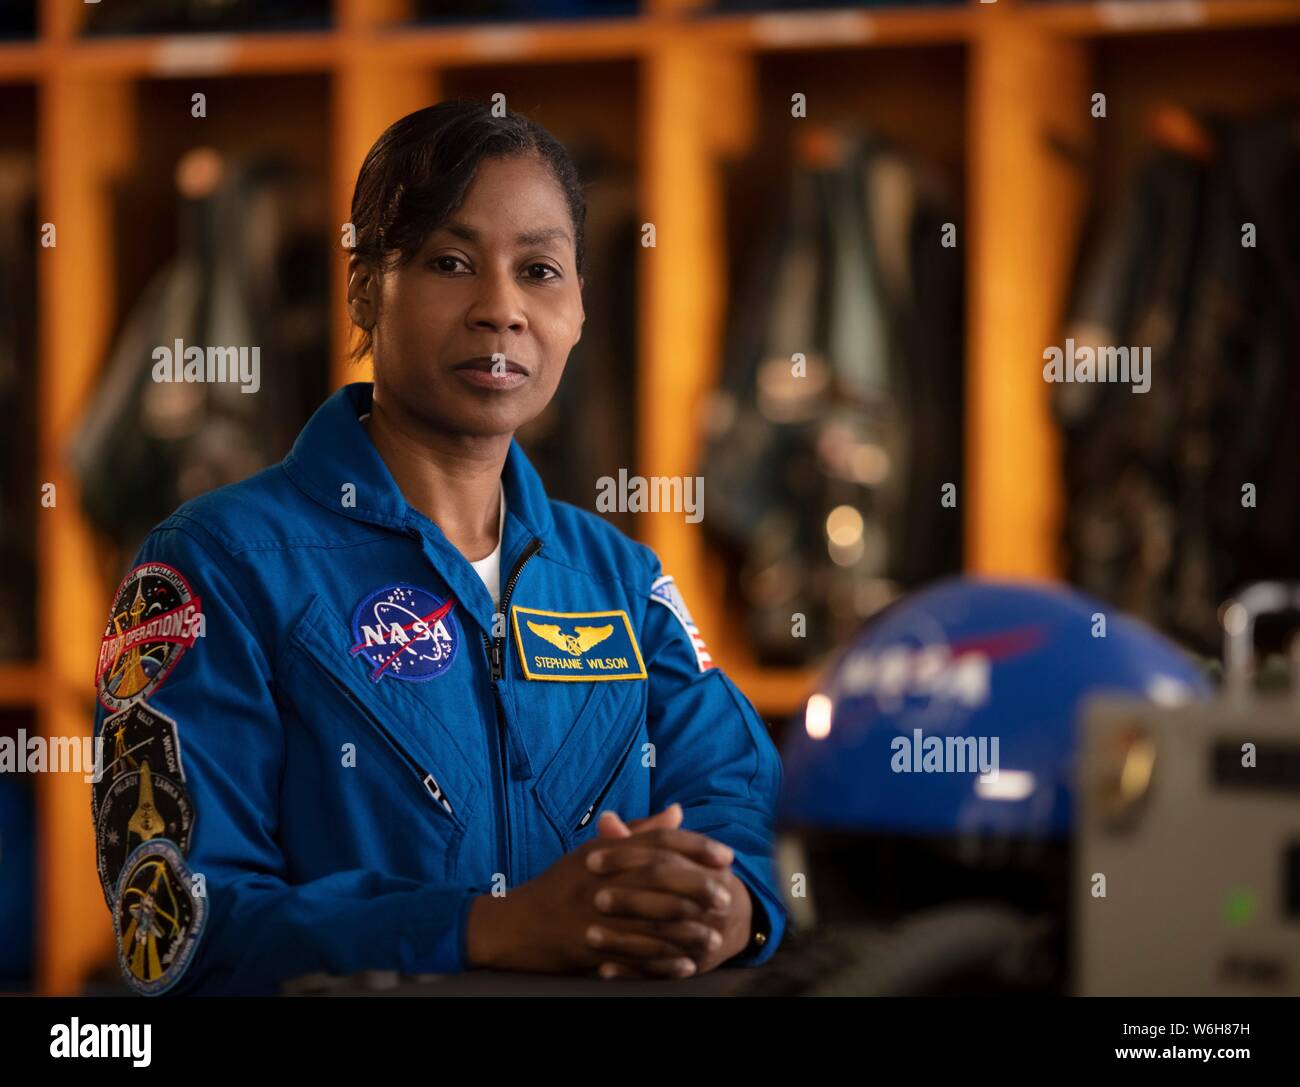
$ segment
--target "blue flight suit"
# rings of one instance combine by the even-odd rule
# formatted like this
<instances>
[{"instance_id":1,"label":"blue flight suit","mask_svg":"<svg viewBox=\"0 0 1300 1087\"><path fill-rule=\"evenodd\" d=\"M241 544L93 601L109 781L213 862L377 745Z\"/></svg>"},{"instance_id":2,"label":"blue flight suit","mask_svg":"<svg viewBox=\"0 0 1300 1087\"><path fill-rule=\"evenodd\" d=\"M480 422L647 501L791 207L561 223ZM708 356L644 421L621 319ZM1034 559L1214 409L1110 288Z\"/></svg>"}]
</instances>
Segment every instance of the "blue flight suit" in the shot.
<instances>
[{"instance_id":1,"label":"blue flight suit","mask_svg":"<svg viewBox=\"0 0 1300 1087\"><path fill-rule=\"evenodd\" d=\"M122 970L139 991L217 994L276 992L280 981L315 972L452 972L467 969L464 927L473 897L524 883L596 833L597 815L608 808L631 820L681 802L684 825L734 849L734 871L751 891L758 940L731 963L759 965L775 952L787 921L770 851L781 765L764 723L732 681L710 663L680 596L653 553L590 513L550 499L518 443L511 443L503 474L507 508L502 544L500 618L481 579L435 524L407 504L358 418L370 409L372 385L360 382L337 391L311 418L284 462L187 503L150 533L116 599L100 654L96 724L109 768L92 801L105 894L114 913Z\"/></svg>"}]
</instances>

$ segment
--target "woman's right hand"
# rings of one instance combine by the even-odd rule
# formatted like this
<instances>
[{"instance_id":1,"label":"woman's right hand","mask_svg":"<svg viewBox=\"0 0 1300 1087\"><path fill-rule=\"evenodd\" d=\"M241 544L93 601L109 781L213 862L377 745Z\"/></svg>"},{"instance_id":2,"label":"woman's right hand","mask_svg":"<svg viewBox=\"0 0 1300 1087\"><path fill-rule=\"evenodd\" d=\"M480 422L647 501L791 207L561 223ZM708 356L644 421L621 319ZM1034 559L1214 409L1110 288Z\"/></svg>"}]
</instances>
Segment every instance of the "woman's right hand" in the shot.
<instances>
[{"instance_id":1,"label":"woman's right hand","mask_svg":"<svg viewBox=\"0 0 1300 1087\"><path fill-rule=\"evenodd\" d=\"M609 838L594 838L556 860L545 872L501 896L481 895L471 905L466 935L470 967L514 971L557 973L595 973L602 963L612 962L630 966L643 973L667 977L686 977L695 972L695 960L715 942L716 928L706 918L715 899L717 861L708 855L715 843L703 835L674 829L675 850L699 863L683 865L675 877L670 919L652 920L606 914L595 906L596 893L608 884L609 877L589 869L586 856L594 850L610 846ZM620 953L594 946L588 936L594 927L634 938Z\"/></svg>"}]
</instances>

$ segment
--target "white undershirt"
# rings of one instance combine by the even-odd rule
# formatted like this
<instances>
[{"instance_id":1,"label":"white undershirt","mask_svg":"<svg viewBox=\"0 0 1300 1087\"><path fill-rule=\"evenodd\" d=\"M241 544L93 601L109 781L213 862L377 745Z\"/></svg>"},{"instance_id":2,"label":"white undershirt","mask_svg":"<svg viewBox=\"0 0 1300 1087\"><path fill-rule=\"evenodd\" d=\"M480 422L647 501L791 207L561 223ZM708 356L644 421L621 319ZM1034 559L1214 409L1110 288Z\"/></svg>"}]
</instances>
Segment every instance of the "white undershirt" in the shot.
<instances>
[{"instance_id":1,"label":"white undershirt","mask_svg":"<svg viewBox=\"0 0 1300 1087\"><path fill-rule=\"evenodd\" d=\"M480 560L470 563L487 588L494 605L499 604L500 592L500 571L501 545L506 507L505 503L504 488L502 485L500 493L500 507L497 545L491 554Z\"/></svg>"}]
</instances>

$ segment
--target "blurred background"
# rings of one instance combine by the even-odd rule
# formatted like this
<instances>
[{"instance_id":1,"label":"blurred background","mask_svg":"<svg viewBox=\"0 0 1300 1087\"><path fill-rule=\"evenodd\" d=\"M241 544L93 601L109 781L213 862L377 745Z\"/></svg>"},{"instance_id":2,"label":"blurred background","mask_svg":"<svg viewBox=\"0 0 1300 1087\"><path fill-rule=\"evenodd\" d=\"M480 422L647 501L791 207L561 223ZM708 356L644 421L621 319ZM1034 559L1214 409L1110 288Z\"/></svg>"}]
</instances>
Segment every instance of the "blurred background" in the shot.
<instances>
[{"instance_id":1,"label":"blurred background","mask_svg":"<svg viewBox=\"0 0 1300 1087\"><path fill-rule=\"evenodd\" d=\"M899 594L955 571L1069 580L1208 656L1216 652L1219 604L1246 581L1294 573L1300 534L1300 373L1296 353L1300 290L1300 3L1295 0L1028 0L843 3L753 0L4 0L0 31L0 731L84 736L92 723L94 656L111 593L145 532L183 500L276 461L329 389L368 373L349 363L341 235L357 170L372 141L398 116L446 97L495 95L550 128L572 151L589 188L587 324L556 403L522 435L553 495L593 509L599 476L704 476L704 522L672 514L611 515L622 528L655 548L681 587L713 655L781 734L833 649ZM0 775L0 991L76 992L112 963L111 934L95 870L88 787L75 775ZM262 345L261 394L148 381L151 349L175 340ZM1153 390L1045 384L1042 351L1069 336L1079 343L1152 345ZM1246 222L1258 226L1258 248L1223 243ZM1238 480L1257 486L1259 514L1244 515Z\"/></svg>"}]
</instances>

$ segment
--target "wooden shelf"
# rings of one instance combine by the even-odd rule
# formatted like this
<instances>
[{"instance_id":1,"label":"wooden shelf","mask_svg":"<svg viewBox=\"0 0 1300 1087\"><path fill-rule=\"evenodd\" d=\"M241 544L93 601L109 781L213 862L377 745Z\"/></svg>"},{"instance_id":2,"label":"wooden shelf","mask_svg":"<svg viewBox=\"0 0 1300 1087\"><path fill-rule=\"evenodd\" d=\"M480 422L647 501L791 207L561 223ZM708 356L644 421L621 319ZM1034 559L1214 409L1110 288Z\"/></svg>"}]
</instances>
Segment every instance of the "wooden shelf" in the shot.
<instances>
[{"instance_id":1,"label":"wooden shelf","mask_svg":"<svg viewBox=\"0 0 1300 1087\"><path fill-rule=\"evenodd\" d=\"M55 53L55 65L80 75L139 77L206 75L280 74L329 71L340 53L343 38L333 31L291 33L150 35L136 37L86 38L64 45Z\"/></svg>"},{"instance_id":2,"label":"wooden shelf","mask_svg":"<svg viewBox=\"0 0 1300 1087\"><path fill-rule=\"evenodd\" d=\"M1300 22L1300 4L1293 0L1140 0L1126 3L1089 2L1027 5L1021 8L1029 20L1044 29L1082 35L1115 35L1241 28L1255 26L1273 26Z\"/></svg>"},{"instance_id":3,"label":"wooden shelf","mask_svg":"<svg viewBox=\"0 0 1300 1087\"><path fill-rule=\"evenodd\" d=\"M43 43L36 43L7 41L0 43L0 85L36 81L44 70L50 66L52 51L49 46Z\"/></svg>"},{"instance_id":4,"label":"wooden shelf","mask_svg":"<svg viewBox=\"0 0 1300 1087\"><path fill-rule=\"evenodd\" d=\"M1300 23L1300 4L1292 0L1138 0L1131 2L1032 3L983 5L974 0L967 6L908 7L751 13L717 13L685 9L587 22L377 23L346 30L94 37L0 43L0 83L33 79L68 67L81 72L127 76L264 73L327 70L347 56L380 49L393 64L470 64L635 57L686 39L702 47L765 51L867 48L966 42L1009 19L1047 31L1084 36L1164 33Z\"/></svg>"},{"instance_id":5,"label":"wooden shelf","mask_svg":"<svg viewBox=\"0 0 1300 1087\"><path fill-rule=\"evenodd\" d=\"M425 24L379 30L357 44L367 50L379 49L393 63L452 64L459 66L516 62L603 60L636 57L656 48L671 30L661 19L634 17L586 23L547 22L433 26Z\"/></svg>"},{"instance_id":6,"label":"wooden shelf","mask_svg":"<svg viewBox=\"0 0 1300 1087\"><path fill-rule=\"evenodd\" d=\"M812 50L827 48L860 48L953 43L967 40L976 28L979 13L967 7L951 6L930 8L883 8L774 12L758 14L702 12L693 19L692 30L704 44L714 47L742 48L753 51Z\"/></svg>"},{"instance_id":7,"label":"wooden shelf","mask_svg":"<svg viewBox=\"0 0 1300 1087\"><path fill-rule=\"evenodd\" d=\"M39 664L0 664L0 707L11 708L36 708L42 703L43 673Z\"/></svg>"}]
</instances>

